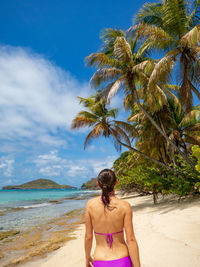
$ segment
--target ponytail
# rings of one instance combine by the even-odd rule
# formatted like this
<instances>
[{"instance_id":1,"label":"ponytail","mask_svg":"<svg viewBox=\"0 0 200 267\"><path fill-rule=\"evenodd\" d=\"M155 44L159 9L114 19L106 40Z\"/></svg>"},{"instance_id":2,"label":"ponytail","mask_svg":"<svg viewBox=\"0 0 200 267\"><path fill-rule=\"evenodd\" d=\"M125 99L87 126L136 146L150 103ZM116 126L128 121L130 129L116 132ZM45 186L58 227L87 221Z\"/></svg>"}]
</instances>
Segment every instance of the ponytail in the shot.
<instances>
[{"instance_id":1,"label":"ponytail","mask_svg":"<svg viewBox=\"0 0 200 267\"><path fill-rule=\"evenodd\" d=\"M104 206L108 208L110 203L110 200L108 188L106 184L105 183L102 187L102 194L101 198L104 204Z\"/></svg>"},{"instance_id":2,"label":"ponytail","mask_svg":"<svg viewBox=\"0 0 200 267\"><path fill-rule=\"evenodd\" d=\"M101 198L104 205L104 211L106 207L109 209L111 208L109 207L110 201L110 194L113 190L116 183L116 178L115 174L112 170L108 169L105 169L101 171L98 176L98 181L100 188L101 186L102 192Z\"/></svg>"}]
</instances>

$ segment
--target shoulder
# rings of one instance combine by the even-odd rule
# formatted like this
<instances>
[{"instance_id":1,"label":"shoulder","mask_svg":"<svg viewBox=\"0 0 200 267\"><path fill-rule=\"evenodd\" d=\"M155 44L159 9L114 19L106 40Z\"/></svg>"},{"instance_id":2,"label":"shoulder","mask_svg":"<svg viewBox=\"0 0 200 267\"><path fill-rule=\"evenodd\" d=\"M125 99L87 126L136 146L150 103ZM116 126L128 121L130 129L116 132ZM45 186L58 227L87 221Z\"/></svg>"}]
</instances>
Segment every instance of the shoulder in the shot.
<instances>
[{"instance_id":1,"label":"shoulder","mask_svg":"<svg viewBox=\"0 0 200 267\"><path fill-rule=\"evenodd\" d=\"M128 201L124 200L120 200L122 201L123 208L127 211L132 211L132 209L131 205Z\"/></svg>"},{"instance_id":2,"label":"shoulder","mask_svg":"<svg viewBox=\"0 0 200 267\"><path fill-rule=\"evenodd\" d=\"M122 204L123 205L126 207L130 207L131 206L129 202L127 200L121 199L120 200L120 201Z\"/></svg>"},{"instance_id":3,"label":"shoulder","mask_svg":"<svg viewBox=\"0 0 200 267\"><path fill-rule=\"evenodd\" d=\"M94 198L89 199L86 204L86 207L87 209L92 207L95 202L97 201L98 197L94 197Z\"/></svg>"}]
</instances>

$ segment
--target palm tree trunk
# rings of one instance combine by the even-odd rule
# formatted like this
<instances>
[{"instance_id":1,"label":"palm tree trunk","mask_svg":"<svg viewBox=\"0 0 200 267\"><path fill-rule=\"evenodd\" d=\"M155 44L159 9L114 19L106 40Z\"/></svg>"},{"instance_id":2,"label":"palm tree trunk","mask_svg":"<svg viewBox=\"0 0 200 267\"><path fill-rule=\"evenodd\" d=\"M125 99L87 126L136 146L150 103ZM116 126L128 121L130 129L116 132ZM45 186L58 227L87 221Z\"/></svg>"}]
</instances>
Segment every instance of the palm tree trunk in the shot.
<instances>
[{"instance_id":1,"label":"palm tree trunk","mask_svg":"<svg viewBox=\"0 0 200 267\"><path fill-rule=\"evenodd\" d=\"M154 204L157 204L157 200L158 196L156 190L156 184L154 184L153 187L153 198Z\"/></svg>"},{"instance_id":2,"label":"palm tree trunk","mask_svg":"<svg viewBox=\"0 0 200 267\"><path fill-rule=\"evenodd\" d=\"M200 100L200 92L196 89L198 88L194 87L194 86L190 81L190 85L191 87L193 92L195 93L199 100Z\"/></svg>"},{"instance_id":3,"label":"palm tree trunk","mask_svg":"<svg viewBox=\"0 0 200 267\"><path fill-rule=\"evenodd\" d=\"M143 113L151 122L154 126L165 139L173 146L176 150L186 161L193 169L196 173L197 172L194 165L193 164L187 156L172 142L169 138L166 133L164 133L157 123L154 120L151 116L143 107L140 103L138 94L136 89L134 87L134 93L136 102L139 108Z\"/></svg>"},{"instance_id":4,"label":"palm tree trunk","mask_svg":"<svg viewBox=\"0 0 200 267\"><path fill-rule=\"evenodd\" d=\"M118 143L123 146L128 148L129 150L133 151L142 156L148 159L161 166L173 172L177 173L179 171L168 166L162 162L159 161L151 157L136 149L131 146L124 143L119 140L119 139L113 131L112 129L113 135L113 136Z\"/></svg>"}]
</instances>

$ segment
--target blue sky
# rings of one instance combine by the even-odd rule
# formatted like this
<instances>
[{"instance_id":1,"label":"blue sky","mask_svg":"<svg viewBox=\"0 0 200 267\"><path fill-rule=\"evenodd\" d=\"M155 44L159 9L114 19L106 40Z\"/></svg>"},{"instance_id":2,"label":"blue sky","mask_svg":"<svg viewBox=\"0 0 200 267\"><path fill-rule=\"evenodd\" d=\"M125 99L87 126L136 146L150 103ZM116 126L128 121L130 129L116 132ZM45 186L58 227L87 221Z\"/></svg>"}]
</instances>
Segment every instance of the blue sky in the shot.
<instances>
[{"instance_id":1,"label":"blue sky","mask_svg":"<svg viewBox=\"0 0 200 267\"><path fill-rule=\"evenodd\" d=\"M49 178L61 184L79 186L84 182L97 175L101 169L112 166L113 161L119 156L110 140L102 139L95 141L84 151L83 143L88 130L70 131L70 125L73 118L82 108L78 103L76 96L87 97L94 92L89 88L89 80L95 70L86 67L84 61L85 57L99 49L101 44L99 37L102 30L106 28L117 28L128 29L132 24L132 18L145 1L114 1L104 0L100 1L42 0L13 0L1 1L0 12L0 95L0 112L1 116L0 125L0 186L12 184L20 184L37 178ZM121 102L120 96L116 96L111 103L112 106L120 106Z\"/></svg>"},{"instance_id":2,"label":"blue sky","mask_svg":"<svg viewBox=\"0 0 200 267\"><path fill-rule=\"evenodd\" d=\"M1 1L0 16L0 79L1 83L0 110L1 115L0 126L0 186L12 184L18 184L39 178L49 178L61 184L67 184L79 186L84 182L97 175L102 168L111 167L113 162L119 155L115 150L110 140L100 139L93 143L84 151L83 146L84 139L88 129L80 131L70 131L70 125L73 118L81 108L75 96L87 97L92 93L88 83L95 69L86 68L84 61L85 57L99 49L101 44L99 37L102 30L106 28L119 28L126 29L131 26L133 14L141 7L143 1L82 1L22 0L13 0L11 1ZM112 100L112 106L119 106L121 102L119 96Z\"/></svg>"}]
</instances>

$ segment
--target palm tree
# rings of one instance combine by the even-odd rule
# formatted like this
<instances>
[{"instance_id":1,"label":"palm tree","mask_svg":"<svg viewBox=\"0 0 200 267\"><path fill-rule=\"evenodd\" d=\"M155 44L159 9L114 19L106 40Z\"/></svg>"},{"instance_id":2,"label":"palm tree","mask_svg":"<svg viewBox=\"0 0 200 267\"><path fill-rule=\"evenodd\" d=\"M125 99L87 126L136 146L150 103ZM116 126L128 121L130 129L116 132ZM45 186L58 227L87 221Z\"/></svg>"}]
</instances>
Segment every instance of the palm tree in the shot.
<instances>
[{"instance_id":1,"label":"palm tree","mask_svg":"<svg viewBox=\"0 0 200 267\"><path fill-rule=\"evenodd\" d=\"M89 142L101 136L106 138L110 137L114 141L115 149L120 150L122 145L127 148L131 151L135 152L141 156L146 158L161 166L162 166L172 171L176 171L162 162L159 161L153 158L138 150L131 145L130 137L133 138L137 133L133 126L126 122L120 121L115 120L117 113L117 109L107 109L106 105L105 100L95 101L95 97L88 98L84 98L78 97L80 101L84 106L88 110L80 111L77 115L73 120L71 126L72 129L76 129L84 127L92 127L92 129L87 136L84 143L84 147L85 149ZM129 134L126 133L129 132Z\"/></svg>"},{"instance_id":2,"label":"palm tree","mask_svg":"<svg viewBox=\"0 0 200 267\"><path fill-rule=\"evenodd\" d=\"M196 145L194 144L200 145L200 105L196 106L193 110L188 113L185 112L177 97L168 97L168 106L164 105L162 110L153 114L153 117L173 142L187 154L189 153L191 146ZM150 122L143 114L136 105L132 109L132 113L128 120L132 122L134 127L139 132L138 136L135 140L135 145L137 149L148 155L161 161L166 163L170 163L170 158L174 159L174 155L175 151L166 141L163 137L153 126Z\"/></svg>"},{"instance_id":3,"label":"palm tree","mask_svg":"<svg viewBox=\"0 0 200 267\"><path fill-rule=\"evenodd\" d=\"M132 109L131 115L129 116L128 121L133 123L133 126L137 129L139 134L135 139L135 147L139 150L148 155L154 158L167 164L171 163L173 159L169 153L170 145L167 149L167 142L165 138L159 133L149 120L138 108L136 104L135 104ZM172 126L172 121L169 115L168 106L164 105L161 111L155 112L152 116L153 118L160 127L162 127L162 123L168 127L163 127L163 128L167 135L169 135L169 131ZM147 106L144 107L148 110Z\"/></svg>"},{"instance_id":4,"label":"palm tree","mask_svg":"<svg viewBox=\"0 0 200 267\"><path fill-rule=\"evenodd\" d=\"M158 61L150 77L148 85L149 88L154 87L157 83L161 81L166 83L169 79L172 71L175 66L176 75L180 83L179 92L180 101L184 106L187 113L192 109L193 103L193 94L194 92L200 101L199 81L200 83L200 63L199 56L200 50L199 46L200 26L200 20L199 16L200 8L200 0L190 1L178 0L180 1L168 0L164 0L159 3L145 4L137 15L134 21L138 24L130 28L128 32L134 32L144 40L142 47L150 52L157 50L160 52L166 52L165 56Z\"/></svg>"},{"instance_id":5,"label":"palm tree","mask_svg":"<svg viewBox=\"0 0 200 267\"><path fill-rule=\"evenodd\" d=\"M155 62L146 57L146 48L142 47L138 49L138 39L126 38L125 33L122 37L122 30L119 37L116 33L111 39L108 32L104 41L104 46L106 46L105 39L110 44L107 52L101 51L98 53L93 53L86 58L86 61L88 65L99 68L92 77L90 82L92 87L100 89L99 92L100 97L104 97L109 104L110 99L121 89L123 90L126 96L131 98L135 101L142 112L151 122L158 131L185 159L192 167L195 171L195 167L184 152L180 150L160 127L152 117L151 113L144 108L140 101L140 96L144 97L144 101L148 103L149 108L154 112L160 110L165 105L167 105L167 101L166 92L172 94L169 90L169 87L165 85L162 89L162 84L154 84L153 88L148 86L150 76L154 71Z\"/></svg>"},{"instance_id":6,"label":"palm tree","mask_svg":"<svg viewBox=\"0 0 200 267\"><path fill-rule=\"evenodd\" d=\"M190 148L194 145L200 145L200 105L195 106L190 112L186 113L177 98L175 99L170 99L170 97L168 101L169 103L169 109L171 114L172 122L174 126L170 131L169 138L172 140L187 153L193 154L192 153Z\"/></svg>"}]
</instances>

